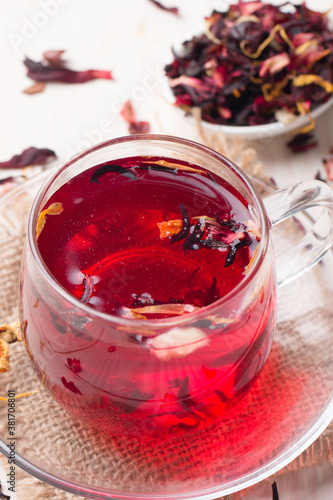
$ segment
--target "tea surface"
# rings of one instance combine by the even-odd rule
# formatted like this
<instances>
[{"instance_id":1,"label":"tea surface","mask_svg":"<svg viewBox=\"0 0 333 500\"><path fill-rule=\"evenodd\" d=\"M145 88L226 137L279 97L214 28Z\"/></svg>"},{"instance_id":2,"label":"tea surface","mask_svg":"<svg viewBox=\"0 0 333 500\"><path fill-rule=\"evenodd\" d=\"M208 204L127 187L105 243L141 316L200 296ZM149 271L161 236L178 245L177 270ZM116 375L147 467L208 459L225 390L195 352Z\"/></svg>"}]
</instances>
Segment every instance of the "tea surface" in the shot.
<instances>
[{"instance_id":1,"label":"tea surface","mask_svg":"<svg viewBox=\"0 0 333 500\"><path fill-rule=\"evenodd\" d=\"M236 190L220 178L209 174L195 166L169 160L149 157L125 159L95 167L79 175L63 186L54 194L47 204L61 203L63 210L58 216L47 216L46 224L38 240L38 245L44 261L55 278L70 292L83 302L98 310L117 315L129 315L127 308L133 309L147 305L188 304L197 307L205 306L226 295L243 279L245 270L258 244L257 238L250 234L248 224L251 219L246 202ZM169 316L173 313L149 313L149 318Z\"/></svg>"}]
</instances>

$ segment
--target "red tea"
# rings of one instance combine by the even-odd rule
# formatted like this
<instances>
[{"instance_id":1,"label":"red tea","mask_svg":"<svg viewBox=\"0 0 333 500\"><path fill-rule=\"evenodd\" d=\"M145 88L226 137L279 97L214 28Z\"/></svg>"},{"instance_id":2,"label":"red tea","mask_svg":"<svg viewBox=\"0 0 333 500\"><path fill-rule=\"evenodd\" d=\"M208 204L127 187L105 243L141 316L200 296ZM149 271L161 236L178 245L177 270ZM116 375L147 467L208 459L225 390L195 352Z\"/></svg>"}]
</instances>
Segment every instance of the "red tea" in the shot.
<instances>
[{"instance_id":1,"label":"red tea","mask_svg":"<svg viewBox=\"0 0 333 500\"><path fill-rule=\"evenodd\" d=\"M218 418L249 389L261 370L271 346L275 312L275 277L269 272L249 299L240 293L228 301L222 312L193 317L183 328L167 326L154 335L144 321L173 318L198 311L224 297L241 283L252 264L251 260L260 243L260 232L251 216L247 202L239 192L220 177L192 164L160 157L133 157L96 166L74 177L58 189L43 208L37 226L38 246L42 259L56 281L82 303L97 311L137 321L117 322L108 329L100 325L101 320L90 320L85 314L75 315L69 302L63 303L43 292L27 266L23 271L23 313L26 324L25 341L43 382L58 400L75 415L111 433L128 432L143 437L159 431L174 433L204 426Z\"/></svg>"}]
</instances>

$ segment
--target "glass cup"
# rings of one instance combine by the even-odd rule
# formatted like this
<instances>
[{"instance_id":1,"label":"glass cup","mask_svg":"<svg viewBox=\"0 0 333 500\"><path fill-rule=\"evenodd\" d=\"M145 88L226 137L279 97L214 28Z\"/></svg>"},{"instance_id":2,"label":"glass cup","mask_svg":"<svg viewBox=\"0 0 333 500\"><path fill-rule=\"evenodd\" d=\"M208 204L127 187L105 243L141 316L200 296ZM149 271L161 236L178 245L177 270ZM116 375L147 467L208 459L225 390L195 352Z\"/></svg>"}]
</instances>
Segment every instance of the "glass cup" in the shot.
<instances>
[{"instance_id":1,"label":"glass cup","mask_svg":"<svg viewBox=\"0 0 333 500\"><path fill-rule=\"evenodd\" d=\"M110 434L122 433L135 436L142 440L158 435L172 436L210 425L219 419L247 393L260 373L270 352L276 321L276 303L277 287L296 278L316 264L332 245L333 211L332 189L320 181L306 182L275 192L262 200L251 180L234 164L218 153L202 145L180 138L155 135L141 135L119 138L94 147L71 160L51 175L39 192L33 204L22 262L20 290L20 316L25 344L34 367L42 383L59 403L81 420ZM53 277L41 257L36 240L36 228L39 214L50 198L61 186L83 171L108 161L141 156L154 156L192 163L223 178L245 198L252 217L261 232L260 244L242 281L223 298L190 313L165 319L129 319L100 312L81 302L62 287ZM299 212L319 205L323 209L313 226L294 247L275 259L270 232L271 227Z\"/></svg>"}]
</instances>

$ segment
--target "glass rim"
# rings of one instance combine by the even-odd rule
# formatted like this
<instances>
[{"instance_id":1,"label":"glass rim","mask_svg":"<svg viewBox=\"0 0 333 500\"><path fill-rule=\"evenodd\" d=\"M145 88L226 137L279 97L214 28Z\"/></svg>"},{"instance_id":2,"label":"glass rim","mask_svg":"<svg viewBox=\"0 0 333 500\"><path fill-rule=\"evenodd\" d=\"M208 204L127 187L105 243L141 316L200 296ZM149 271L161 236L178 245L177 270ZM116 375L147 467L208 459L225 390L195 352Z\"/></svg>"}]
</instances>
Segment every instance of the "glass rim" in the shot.
<instances>
[{"instance_id":1,"label":"glass rim","mask_svg":"<svg viewBox=\"0 0 333 500\"><path fill-rule=\"evenodd\" d=\"M52 288L76 308L91 316L98 318L104 321L122 326L156 328L181 326L198 321L208 314L213 314L216 309L220 308L222 304L226 304L245 289L253 280L260 268L262 262L266 255L269 239L269 224L262 198L248 175L233 162L220 153L206 146L194 141L180 137L158 134L135 134L128 136L123 136L105 141L83 151L63 163L46 179L36 195L31 208L28 225L28 243L34 260L43 277ZM82 159L98 151L114 145L123 143L148 142L159 143L179 144L196 150L214 158L220 162L240 178L243 182L254 203L261 225L261 238L257 254L252 257L254 261L249 271L240 282L228 293L223 297L196 311L168 318L154 319L138 319L126 318L99 311L83 303L63 287L53 276L44 262L38 248L35 230L38 216L40 212L42 199L58 176L63 172Z\"/></svg>"}]
</instances>

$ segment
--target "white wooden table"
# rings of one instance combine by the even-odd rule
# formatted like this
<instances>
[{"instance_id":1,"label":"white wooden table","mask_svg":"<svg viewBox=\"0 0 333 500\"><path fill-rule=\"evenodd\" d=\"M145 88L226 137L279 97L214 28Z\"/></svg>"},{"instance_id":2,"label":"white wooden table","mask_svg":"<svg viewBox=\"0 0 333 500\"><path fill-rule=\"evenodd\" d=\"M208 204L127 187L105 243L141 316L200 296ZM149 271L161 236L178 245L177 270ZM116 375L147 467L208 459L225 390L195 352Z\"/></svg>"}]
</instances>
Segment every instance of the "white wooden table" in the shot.
<instances>
[{"instance_id":1,"label":"white wooden table","mask_svg":"<svg viewBox=\"0 0 333 500\"><path fill-rule=\"evenodd\" d=\"M127 125L118 112L129 97L134 104L139 120L149 120L152 132L178 135L193 139L193 126L182 119L158 95L162 79L164 65L171 57L170 49L173 43L190 37L201 30L203 17L210 14L211 10L225 5L224 0L165 0L166 5L179 7L181 13L179 17L160 10L147 0L25 0L15 1L0 0L0 63L1 67L0 92L0 162L30 146L54 149L61 161L94 144L114 137L127 134ZM333 145L333 109L318 120L316 134L320 145L302 154L292 154L286 146L286 138L282 137L263 143L255 144L267 174L273 176L280 186L306 179L311 179L322 166L321 160ZM111 69L114 75L114 81L98 80L81 85L49 84L43 93L29 96L21 92L31 85L22 62L25 56L39 61L43 52L50 49L65 49L69 67L76 69ZM333 468L325 466L288 474L278 479L278 486L281 500L331 500L333 496ZM269 483L255 488L248 498L259 500L272 499L271 489ZM326 10L333 6L333 0L310 0L307 5L315 9ZM5 484L3 472L0 468L0 479Z\"/></svg>"}]
</instances>

